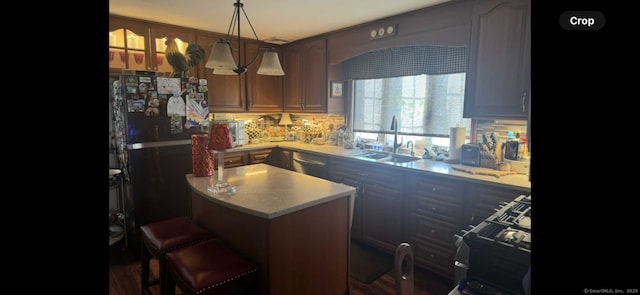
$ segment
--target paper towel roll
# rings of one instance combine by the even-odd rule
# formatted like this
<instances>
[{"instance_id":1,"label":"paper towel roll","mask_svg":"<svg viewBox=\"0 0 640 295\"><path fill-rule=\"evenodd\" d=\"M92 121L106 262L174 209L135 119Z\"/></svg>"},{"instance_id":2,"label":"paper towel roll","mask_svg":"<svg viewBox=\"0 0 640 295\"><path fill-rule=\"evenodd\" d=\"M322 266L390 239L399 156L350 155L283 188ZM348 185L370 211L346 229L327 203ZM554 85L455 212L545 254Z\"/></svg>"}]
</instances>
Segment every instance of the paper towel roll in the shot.
<instances>
[{"instance_id":1,"label":"paper towel roll","mask_svg":"<svg viewBox=\"0 0 640 295\"><path fill-rule=\"evenodd\" d=\"M466 127L451 127L450 131L449 160L455 160L459 161L461 158L461 146L465 143L466 133Z\"/></svg>"},{"instance_id":2,"label":"paper towel roll","mask_svg":"<svg viewBox=\"0 0 640 295\"><path fill-rule=\"evenodd\" d=\"M194 177L211 176L214 174L214 160L213 156L211 152L207 147L209 138L207 134L200 134L196 135L192 135L192 173Z\"/></svg>"}]
</instances>

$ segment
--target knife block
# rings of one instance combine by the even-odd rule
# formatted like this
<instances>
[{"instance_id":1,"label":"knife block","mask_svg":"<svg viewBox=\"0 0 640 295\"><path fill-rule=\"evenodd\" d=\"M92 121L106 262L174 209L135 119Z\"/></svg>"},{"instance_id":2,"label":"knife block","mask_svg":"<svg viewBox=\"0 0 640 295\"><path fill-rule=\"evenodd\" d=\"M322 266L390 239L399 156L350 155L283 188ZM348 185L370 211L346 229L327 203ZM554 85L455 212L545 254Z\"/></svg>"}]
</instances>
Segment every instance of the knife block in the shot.
<instances>
[{"instance_id":1,"label":"knife block","mask_svg":"<svg viewBox=\"0 0 640 295\"><path fill-rule=\"evenodd\" d=\"M496 144L496 147L494 151L490 153L485 151L480 151L480 167L483 167L498 170L500 164L503 160L503 144Z\"/></svg>"}]
</instances>

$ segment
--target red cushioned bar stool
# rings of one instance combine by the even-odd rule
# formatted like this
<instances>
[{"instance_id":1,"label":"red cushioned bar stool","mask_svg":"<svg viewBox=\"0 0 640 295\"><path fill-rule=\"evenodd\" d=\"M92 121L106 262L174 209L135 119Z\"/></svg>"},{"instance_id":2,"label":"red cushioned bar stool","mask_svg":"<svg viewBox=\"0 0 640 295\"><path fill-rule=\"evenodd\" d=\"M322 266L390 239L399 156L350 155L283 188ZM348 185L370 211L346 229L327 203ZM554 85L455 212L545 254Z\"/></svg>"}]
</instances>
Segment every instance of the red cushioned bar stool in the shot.
<instances>
[{"instance_id":1,"label":"red cushioned bar stool","mask_svg":"<svg viewBox=\"0 0 640 295\"><path fill-rule=\"evenodd\" d=\"M221 239L212 239L195 245L173 251L166 255L168 271L167 282L167 295L175 295L176 285L184 295L196 295L258 294L258 267L231 249Z\"/></svg>"},{"instance_id":2,"label":"red cushioned bar stool","mask_svg":"<svg viewBox=\"0 0 640 295\"><path fill-rule=\"evenodd\" d=\"M142 260L141 279L142 295L153 295L149 287L160 284L160 295L166 294L166 282L167 272L166 259L165 255L169 252L202 242L213 238L213 234L197 225L188 217L177 217L144 225L140 227L143 242L141 254ZM150 263L152 258L157 258L159 267L159 276L158 280L150 281Z\"/></svg>"}]
</instances>

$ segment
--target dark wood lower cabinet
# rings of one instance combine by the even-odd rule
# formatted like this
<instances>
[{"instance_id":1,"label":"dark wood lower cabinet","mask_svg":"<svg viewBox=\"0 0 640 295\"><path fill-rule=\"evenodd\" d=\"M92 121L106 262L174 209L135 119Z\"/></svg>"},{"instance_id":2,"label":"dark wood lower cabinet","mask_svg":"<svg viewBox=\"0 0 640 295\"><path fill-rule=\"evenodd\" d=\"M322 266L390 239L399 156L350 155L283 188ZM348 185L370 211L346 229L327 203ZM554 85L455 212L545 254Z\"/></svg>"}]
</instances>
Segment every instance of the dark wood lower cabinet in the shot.
<instances>
[{"instance_id":1,"label":"dark wood lower cabinet","mask_svg":"<svg viewBox=\"0 0 640 295\"><path fill-rule=\"evenodd\" d=\"M248 154L248 163L251 164L255 164L264 163L265 160L269 155L272 151L271 149L266 149L264 150L250 151Z\"/></svg>"},{"instance_id":2,"label":"dark wood lower cabinet","mask_svg":"<svg viewBox=\"0 0 640 295\"><path fill-rule=\"evenodd\" d=\"M401 190L394 189L390 184L381 184L365 183L363 188L362 213L362 228L363 240L367 243L385 251L386 253L394 254L397 247L402 241L402 213L403 208L402 203L403 195Z\"/></svg>"},{"instance_id":3,"label":"dark wood lower cabinet","mask_svg":"<svg viewBox=\"0 0 640 295\"><path fill-rule=\"evenodd\" d=\"M224 154L224 168L229 168L247 165L263 163L272 151L272 149L264 149L262 150L255 150L247 152L246 151L240 152L228 152ZM217 163L218 159L215 155L215 168L217 171Z\"/></svg>"},{"instance_id":4,"label":"dark wood lower cabinet","mask_svg":"<svg viewBox=\"0 0 640 295\"><path fill-rule=\"evenodd\" d=\"M199 225L217 235L236 251L259 266L261 295L309 294L348 294L349 277L348 273L349 243L348 238L349 196L343 197L270 219L256 216L218 204L194 191L192 195L192 216Z\"/></svg>"},{"instance_id":5,"label":"dark wood lower cabinet","mask_svg":"<svg viewBox=\"0 0 640 295\"><path fill-rule=\"evenodd\" d=\"M425 177L424 174L414 173L405 178L404 236L414 247L414 257L417 264L446 277L452 279L454 274L454 256L456 251L454 235L459 234L463 225L464 203L464 183L456 182L437 177Z\"/></svg>"},{"instance_id":6,"label":"dark wood lower cabinet","mask_svg":"<svg viewBox=\"0 0 640 295\"><path fill-rule=\"evenodd\" d=\"M398 171L392 171L383 166L362 164L355 161L330 160L329 179L333 181L343 183L357 188L352 229L352 239L363 241L394 256L397 247L402 241L402 212L403 208L402 173Z\"/></svg>"}]
</instances>

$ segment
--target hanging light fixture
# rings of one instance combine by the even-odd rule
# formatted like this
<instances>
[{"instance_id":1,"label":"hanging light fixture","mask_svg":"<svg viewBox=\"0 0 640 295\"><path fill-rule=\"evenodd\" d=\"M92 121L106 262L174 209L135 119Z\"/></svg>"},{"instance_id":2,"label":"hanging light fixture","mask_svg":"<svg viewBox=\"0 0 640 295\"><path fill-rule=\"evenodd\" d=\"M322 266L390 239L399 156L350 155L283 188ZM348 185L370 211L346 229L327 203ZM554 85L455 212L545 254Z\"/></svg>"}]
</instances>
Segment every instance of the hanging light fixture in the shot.
<instances>
[{"instance_id":1,"label":"hanging light fixture","mask_svg":"<svg viewBox=\"0 0 640 295\"><path fill-rule=\"evenodd\" d=\"M264 46L260 46L256 55L252 58L250 62L245 65L237 64L233 57L230 39L237 25L238 56L239 62L242 55L240 29L240 11L241 9L254 35L256 40L260 42L243 7L244 5L238 0L233 4L235 8L226 38L215 43L205 67L214 69L213 74L224 75L240 75L246 72L248 67L252 65L257 59L261 50L267 50L264 55L260 66L257 73L262 75L283 76L284 72L281 66L277 53L274 48Z\"/></svg>"}]
</instances>

